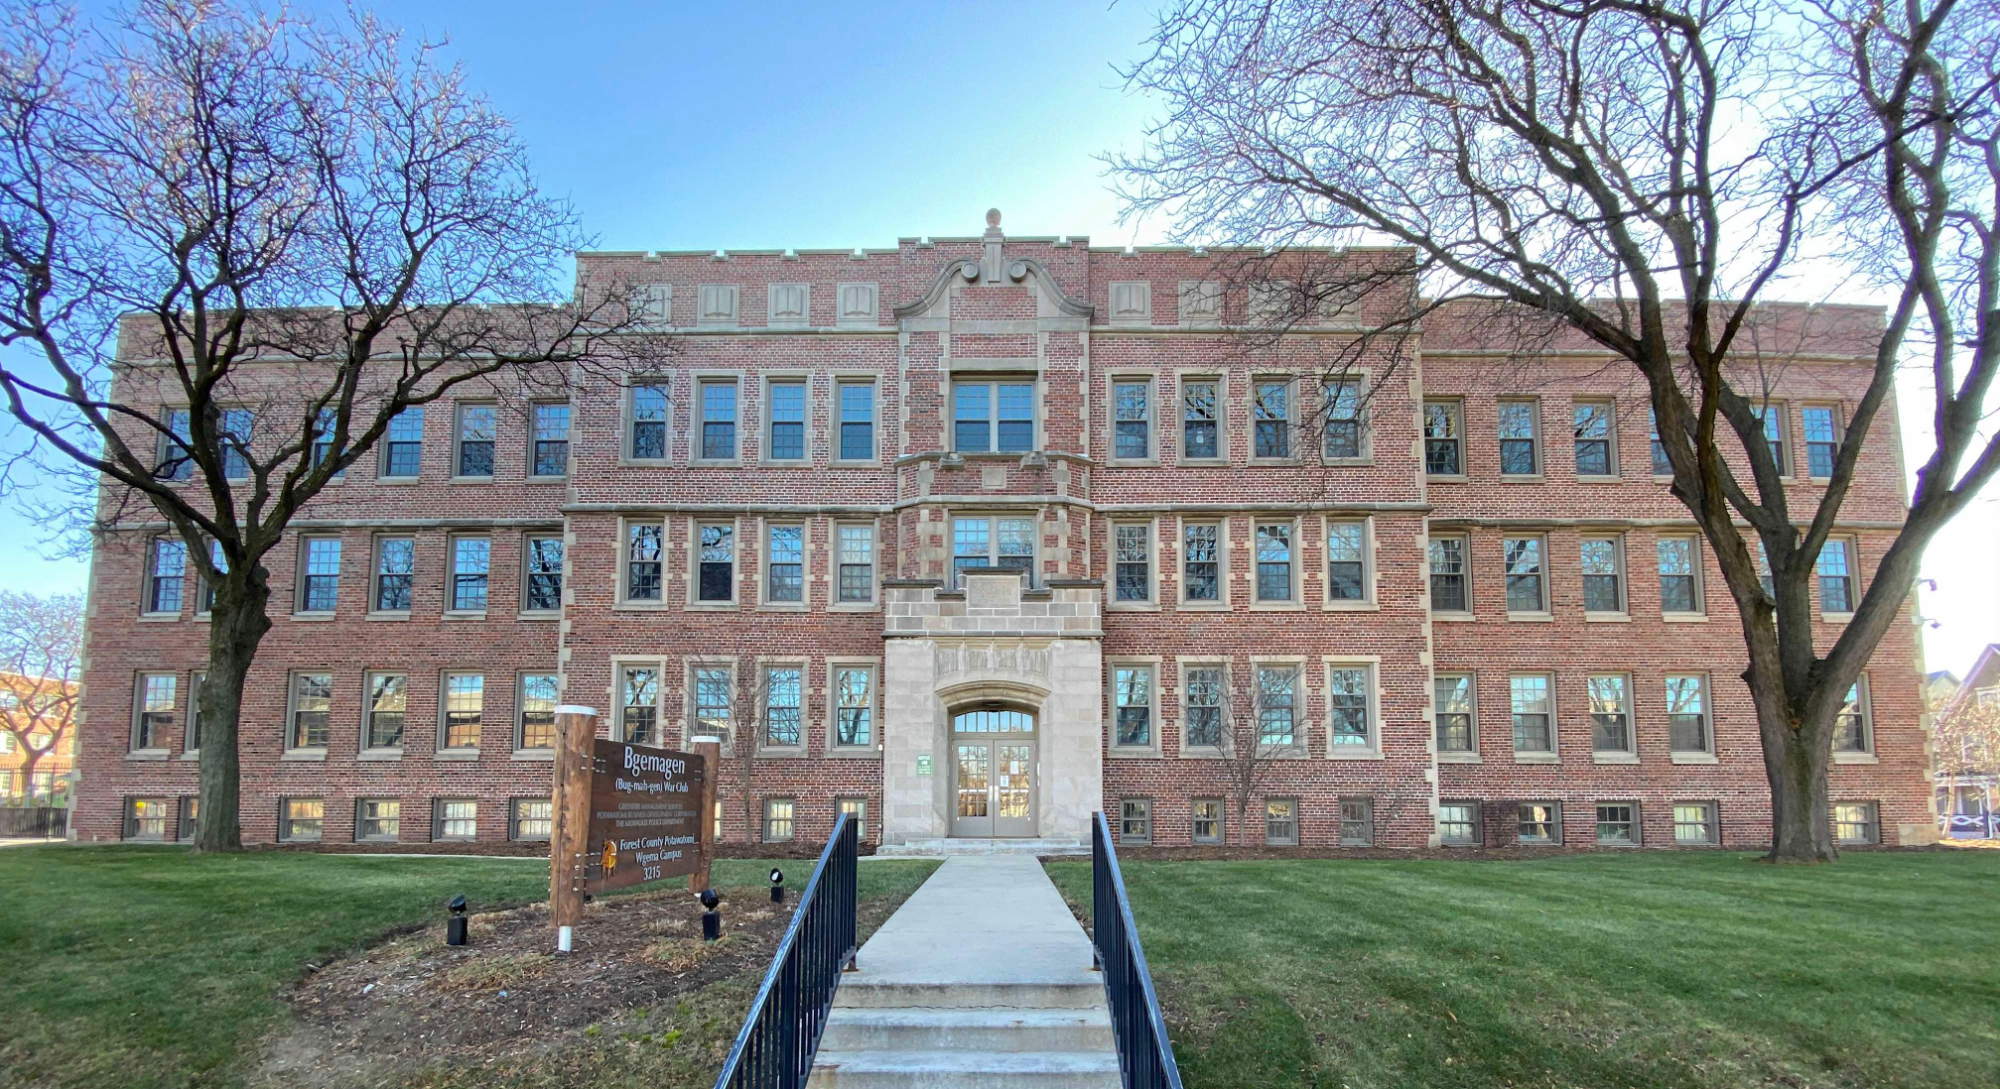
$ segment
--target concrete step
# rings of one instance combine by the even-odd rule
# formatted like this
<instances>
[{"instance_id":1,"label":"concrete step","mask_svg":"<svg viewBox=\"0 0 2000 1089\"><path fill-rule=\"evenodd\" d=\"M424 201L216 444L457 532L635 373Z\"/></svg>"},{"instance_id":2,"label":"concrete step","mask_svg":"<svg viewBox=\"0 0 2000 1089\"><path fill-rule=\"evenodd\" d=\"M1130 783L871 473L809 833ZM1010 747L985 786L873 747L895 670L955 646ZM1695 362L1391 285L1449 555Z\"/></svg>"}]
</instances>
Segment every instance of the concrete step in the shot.
<instances>
[{"instance_id":1,"label":"concrete step","mask_svg":"<svg viewBox=\"0 0 2000 1089\"><path fill-rule=\"evenodd\" d=\"M1117 1057L1114 1052L1002 1052L963 1050L875 1051L829 1052L821 1049L809 1080L809 1089L1027 1089L1119 1089L1121 1081Z\"/></svg>"},{"instance_id":2,"label":"concrete step","mask_svg":"<svg viewBox=\"0 0 2000 1089\"><path fill-rule=\"evenodd\" d=\"M1082 978L1068 981L1006 982L951 982L875 981L854 977L841 983L835 997L834 1008L922 1008L945 1009L987 1008L1018 1009L1078 1009L1103 1008L1106 996L1100 979L1079 972Z\"/></svg>"},{"instance_id":3,"label":"concrete step","mask_svg":"<svg viewBox=\"0 0 2000 1089\"><path fill-rule=\"evenodd\" d=\"M1088 855L1091 850L1090 843L1060 839L959 838L915 839L898 844L886 844L877 848L876 857L934 857L1016 855L1046 856L1051 855Z\"/></svg>"},{"instance_id":4,"label":"concrete step","mask_svg":"<svg viewBox=\"0 0 2000 1089\"><path fill-rule=\"evenodd\" d=\"M836 1010L826 1026L819 1047L824 1052L959 1050L1008 1052L1073 1051L1104 1051L1114 1047L1109 1011L1101 1006L1093 1009L921 1008L852 1008Z\"/></svg>"}]
</instances>

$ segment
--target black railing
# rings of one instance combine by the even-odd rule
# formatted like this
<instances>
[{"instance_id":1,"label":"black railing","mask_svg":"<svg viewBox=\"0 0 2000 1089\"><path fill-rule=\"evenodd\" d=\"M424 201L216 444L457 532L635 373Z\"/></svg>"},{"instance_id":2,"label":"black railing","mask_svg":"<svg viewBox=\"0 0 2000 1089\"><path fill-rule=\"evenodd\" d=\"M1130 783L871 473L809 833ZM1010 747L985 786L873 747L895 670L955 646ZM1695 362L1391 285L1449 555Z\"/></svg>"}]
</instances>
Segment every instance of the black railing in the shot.
<instances>
[{"instance_id":1,"label":"black railing","mask_svg":"<svg viewBox=\"0 0 2000 1089\"><path fill-rule=\"evenodd\" d=\"M808 882L715 1085L715 1089L798 1089L805 1085L842 973L855 967L856 934L858 831L851 814L841 814Z\"/></svg>"},{"instance_id":2,"label":"black railing","mask_svg":"<svg viewBox=\"0 0 2000 1089\"><path fill-rule=\"evenodd\" d=\"M1160 1007L1129 904L1115 847L1104 813L1094 814L1092 854L1092 928L1096 960L1103 974L1124 1089L1180 1089L1181 1082Z\"/></svg>"},{"instance_id":3,"label":"black railing","mask_svg":"<svg viewBox=\"0 0 2000 1089\"><path fill-rule=\"evenodd\" d=\"M24 837L63 838L66 834L69 812L67 808L39 805L35 806L0 806L0 837Z\"/></svg>"}]
</instances>

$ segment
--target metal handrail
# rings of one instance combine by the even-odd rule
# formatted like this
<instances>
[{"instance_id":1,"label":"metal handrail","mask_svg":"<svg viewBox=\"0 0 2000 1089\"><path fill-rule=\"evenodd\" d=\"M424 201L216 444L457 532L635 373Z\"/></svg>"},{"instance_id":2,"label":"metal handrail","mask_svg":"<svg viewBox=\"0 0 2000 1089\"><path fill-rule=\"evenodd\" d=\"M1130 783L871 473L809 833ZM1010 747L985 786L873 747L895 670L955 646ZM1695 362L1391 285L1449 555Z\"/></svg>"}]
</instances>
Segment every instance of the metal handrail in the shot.
<instances>
[{"instance_id":1,"label":"metal handrail","mask_svg":"<svg viewBox=\"0 0 2000 1089\"><path fill-rule=\"evenodd\" d=\"M1092 837L1092 937L1097 963L1103 974L1124 1089L1181 1089L1180 1077L1148 966L1131 910L1105 813L1094 813Z\"/></svg>"},{"instance_id":2,"label":"metal handrail","mask_svg":"<svg viewBox=\"0 0 2000 1089\"><path fill-rule=\"evenodd\" d=\"M804 1087L843 972L855 968L856 944L858 830L851 813L839 816L722 1069L715 1082L715 1089L800 1089Z\"/></svg>"}]
</instances>

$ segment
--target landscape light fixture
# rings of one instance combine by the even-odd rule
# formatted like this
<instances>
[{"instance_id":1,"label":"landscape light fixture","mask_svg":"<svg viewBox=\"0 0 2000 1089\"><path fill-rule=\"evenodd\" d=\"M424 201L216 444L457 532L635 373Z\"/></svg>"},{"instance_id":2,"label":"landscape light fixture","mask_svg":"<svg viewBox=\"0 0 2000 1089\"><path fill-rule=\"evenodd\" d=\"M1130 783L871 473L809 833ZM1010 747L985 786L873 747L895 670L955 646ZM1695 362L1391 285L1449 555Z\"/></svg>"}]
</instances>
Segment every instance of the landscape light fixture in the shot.
<instances>
[{"instance_id":1,"label":"landscape light fixture","mask_svg":"<svg viewBox=\"0 0 2000 1089\"><path fill-rule=\"evenodd\" d=\"M785 902L784 877L782 870L774 867L770 872L770 881L771 885L770 894L771 901L775 904L781 904Z\"/></svg>"},{"instance_id":2,"label":"landscape light fixture","mask_svg":"<svg viewBox=\"0 0 2000 1089\"><path fill-rule=\"evenodd\" d=\"M463 946L468 944L467 900L461 893L446 904L450 915L448 919L446 941L450 946Z\"/></svg>"},{"instance_id":3,"label":"landscape light fixture","mask_svg":"<svg viewBox=\"0 0 2000 1089\"><path fill-rule=\"evenodd\" d=\"M712 888L701 890L699 900L705 910L701 917L702 935L704 941L714 941L719 939L721 928L721 915L717 909L721 896Z\"/></svg>"}]
</instances>

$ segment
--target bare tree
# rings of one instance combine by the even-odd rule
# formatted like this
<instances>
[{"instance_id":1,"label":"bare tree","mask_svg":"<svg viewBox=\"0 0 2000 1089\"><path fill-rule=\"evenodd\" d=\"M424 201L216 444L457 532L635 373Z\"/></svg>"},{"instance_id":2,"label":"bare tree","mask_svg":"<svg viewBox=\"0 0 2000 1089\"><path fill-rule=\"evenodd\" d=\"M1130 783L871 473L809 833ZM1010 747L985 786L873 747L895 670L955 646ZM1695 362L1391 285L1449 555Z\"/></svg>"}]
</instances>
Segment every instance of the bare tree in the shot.
<instances>
[{"instance_id":1,"label":"bare tree","mask_svg":"<svg viewBox=\"0 0 2000 1089\"><path fill-rule=\"evenodd\" d=\"M1833 860L1826 776L1836 713L1874 648L1903 614L1924 545L2000 471L2000 440L1985 426L2000 350L2000 217L1996 212L2000 132L2000 12L1991 1L1716 0L1184 0L1162 18L1149 55L1127 72L1132 85L1163 97L1167 111L1144 154L1115 161L1133 209L1173 213L1185 238L1280 247L1370 240L1406 247L1426 295L1401 321L1483 297L1487 319L1586 339L1631 366L1645 382L1677 496L1710 543L1741 621L1773 808L1773 861ZM1758 304L1790 278L1828 264L1864 278L1892 299L1874 339L1873 372L1833 450L1824 491L1789 490L1763 435L1759 406L1780 357ZM1816 646L1810 581L1903 362L1929 377L1935 445L1921 458L1910 508L1846 625ZM1755 556L1767 556L1769 591Z\"/></svg>"},{"instance_id":2,"label":"bare tree","mask_svg":"<svg viewBox=\"0 0 2000 1089\"><path fill-rule=\"evenodd\" d=\"M49 4L15 5L0 39L0 347L22 350L0 362L0 391L40 473L67 473L79 497L102 487L90 528L160 528L185 547L210 613L208 679L201 688L200 850L239 848L237 723L246 674L270 624L267 556L328 482L361 461L401 414L469 383L503 396L561 384L590 360L617 359L630 318L623 299L569 297L566 261L581 241L572 210L536 189L513 129L425 44L413 44L363 15L337 25L220 0L141 0L117 18L92 26Z\"/></svg>"},{"instance_id":3,"label":"bare tree","mask_svg":"<svg viewBox=\"0 0 2000 1089\"><path fill-rule=\"evenodd\" d=\"M1247 846L1260 842L1252 830L1260 824L1250 819L1251 806L1272 763L1297 757L1305 746L1298 732L1304 726L1300 716L1303 695L1295 673L1286 688L1278 670L1267 676L1253 666L1236 668L1235 660L1249 661L1247 656L1235 656L1224 673L1223 704L1227 726L1221 731L1219 763L1238 811L1239 835Z\"/></svg>"},{"instance_id":4,"label":"bare tree","mask_svg":"<svg viewBox=\"0 0 2000 1089\"><path fill-rule=\"evenodd\" d=\"M13 592L0 592L0 727L22 755L21 771L24 781L32 785L37 766L44 757L70 744L80 691L79 684L83 642L84 598L79 594L42 596Z\"/></svg>"},{"instance_id":5,"label":"bare tree","mask_svg":"<svg viewBox=\"0 0 2000 1089\"><path fill-rule=\"evenodd\" d=\"M1946 791L1944 817L1949 822L1961 794L1976 789L1983 796L1985 812L1989 814L2000 807L2000 703L1982 702L1967 691L1939 714L1932 735L1933 780Z\"/></svg>"}]
</instances>

